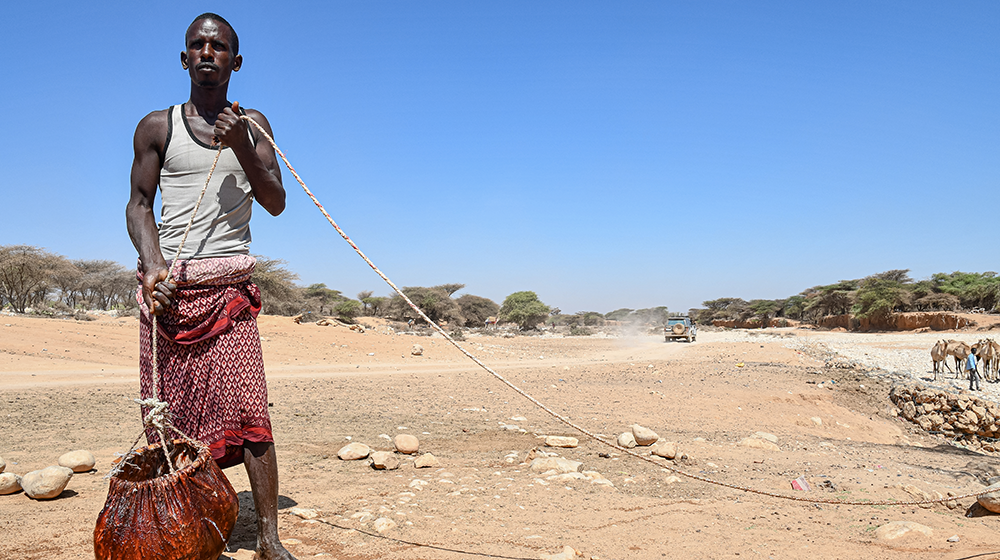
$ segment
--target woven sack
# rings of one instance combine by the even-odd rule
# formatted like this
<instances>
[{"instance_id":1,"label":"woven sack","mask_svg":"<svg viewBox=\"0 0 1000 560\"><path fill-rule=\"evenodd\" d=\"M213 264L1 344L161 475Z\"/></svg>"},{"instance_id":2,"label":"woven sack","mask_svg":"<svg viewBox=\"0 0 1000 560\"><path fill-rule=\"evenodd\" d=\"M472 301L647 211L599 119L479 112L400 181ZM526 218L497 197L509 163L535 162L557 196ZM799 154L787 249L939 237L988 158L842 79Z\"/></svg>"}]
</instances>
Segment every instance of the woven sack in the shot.
<instances>
[{"instance_id":1,"label":"woven sack","mask_svg":"<svg viewBox=\"0 0 1000 560\"><path fill-rule=\"evenodd\" d=\"M171 455L177 472L170 473L159 443L138 450L123 460L125 464L117 474L111 477L108 497L94 529L95 560L216 560L224 550L235 524L239 510L238 498L232 486L211 456L210 449L175 439Z\"/></svg>"}]
</instances>

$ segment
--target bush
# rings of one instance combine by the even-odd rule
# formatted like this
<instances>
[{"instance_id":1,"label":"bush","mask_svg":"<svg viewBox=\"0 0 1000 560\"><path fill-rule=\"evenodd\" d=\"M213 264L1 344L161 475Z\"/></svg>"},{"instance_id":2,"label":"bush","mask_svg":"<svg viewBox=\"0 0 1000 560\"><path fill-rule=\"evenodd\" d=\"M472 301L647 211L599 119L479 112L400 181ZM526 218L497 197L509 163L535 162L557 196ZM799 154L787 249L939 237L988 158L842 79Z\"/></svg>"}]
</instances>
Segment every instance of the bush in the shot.
<instances>
[{"instance_id":1,"label":"bush","mask_svg":"<svg viewBox=\"0 0 1000 560\"><path fill-rule=\"evenodd\" d=\"M584 327L574 326L570 328L569 335L572 336L587 336L592 334L591 329Z\"/></svg>"},{"instance_id":2,"label":"bush","mask_svg":"<svg viewBox=\"0 0 1000 560\"><path fill-rule=\"evenodd\" d=\"M503 320L517 323L521 330L535 329L539 323L543 322L549 314L550 308L539 300L536 294L531 291L521 291L509 295L505 300L499 311L499 317Z\"/></svg>"}]
</instances>

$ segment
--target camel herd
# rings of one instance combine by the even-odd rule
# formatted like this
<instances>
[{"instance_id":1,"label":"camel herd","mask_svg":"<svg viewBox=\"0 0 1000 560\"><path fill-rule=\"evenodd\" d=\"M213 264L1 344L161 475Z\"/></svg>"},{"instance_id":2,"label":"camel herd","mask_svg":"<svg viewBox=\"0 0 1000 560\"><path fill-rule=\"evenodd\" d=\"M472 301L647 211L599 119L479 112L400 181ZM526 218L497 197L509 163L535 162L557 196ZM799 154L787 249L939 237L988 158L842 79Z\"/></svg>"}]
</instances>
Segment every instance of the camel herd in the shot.
<instances>
[{"instance_id":1,"label":"camel herd","mask_svg":"<svg viewBox=\"0 0 1000 560\"><path fill-rule=\"evenodd\" d=\"M956 340L940 340L931 348L931 356L933 364L934 379L936 380L942 365L951 372L947 362L949 356L954 357L956 375L966 370L964 364L970 353L975 355L977 359L977 366L987 381L996 382L1000 379L1000 345L992 339L984 339L972 345Z\"/></svg>"}]
</instances>

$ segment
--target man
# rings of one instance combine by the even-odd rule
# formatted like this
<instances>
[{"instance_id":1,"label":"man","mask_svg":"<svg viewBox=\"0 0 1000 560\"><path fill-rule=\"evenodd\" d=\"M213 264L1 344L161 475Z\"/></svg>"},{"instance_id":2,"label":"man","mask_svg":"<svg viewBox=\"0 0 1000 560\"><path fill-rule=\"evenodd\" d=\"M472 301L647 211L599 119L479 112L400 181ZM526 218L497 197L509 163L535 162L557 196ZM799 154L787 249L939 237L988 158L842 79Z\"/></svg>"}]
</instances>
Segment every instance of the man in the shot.
<instances>
[{"instance_id":1,"label":"man","mask_svg":"<svg viewBox=\"0 0 1000 560\"><path fill-rule=\"evenodd\" d=\"M223 17L208 12L197 17L187 29L181 63L191 78L190 98L186 103L151 113L140 121L135 133L130 199L126 211L128 231L139 254L139 275L141 280L140 377L143 398L153 396L151 314L157 316L158 385L160 397L171 405L175 425L186 434L209 445L214 458L224 468L243 463L247 469L258 519L256 559L292 559L279 541L277 531L278 478L256 316L260 308L260 290L250 281L254 260L249 255L249 222L254 199L275 217L283 211L286 198L273 148L238 117L243 111L227 98L230 76L241 68L238 35ZM167 259L173 259L220 144L225 147L169 283ZM161 223L158 227L152 210L158 186L162 194ZM267 119L255 110L246 113L271 133ZM147 429L147 440L158 440L154 431Z\"/></svg>"},{"instance_id":2,"label":"man","mask_svg":"<svg viewBox=\"0 0 1000 560\"><path fill-rule=\"evenodd\" d=\"M969 376L970 384L970 391L975 390L981 390L980 385L980 377L977 365L977 349L973 348L969 353L966 359L966 364L965 368Z\"/></svg>"}]
</instances>

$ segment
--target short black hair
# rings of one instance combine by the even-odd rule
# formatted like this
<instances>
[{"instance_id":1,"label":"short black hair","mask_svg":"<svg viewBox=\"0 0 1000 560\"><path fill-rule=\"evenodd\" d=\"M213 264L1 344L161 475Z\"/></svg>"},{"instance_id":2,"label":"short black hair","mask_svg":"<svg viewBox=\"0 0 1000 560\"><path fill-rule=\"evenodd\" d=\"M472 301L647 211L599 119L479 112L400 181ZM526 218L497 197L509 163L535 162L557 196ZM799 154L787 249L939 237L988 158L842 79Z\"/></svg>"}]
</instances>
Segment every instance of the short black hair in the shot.
<instances>
[{"instance_id":1,"label":"short black hair","mask_svg":"<svg viewBox=\"0 0 1000 560\"><path fill-rule=\"evenodd\" d=\"M228 28L230 33L230 42L234 57L239 54L239 41L238 36L233 26L223 17L217 14L209 12L196 16L189 26L188 29L199 21L209 19L225 24Z\"/></svg>"}]
</instances>

